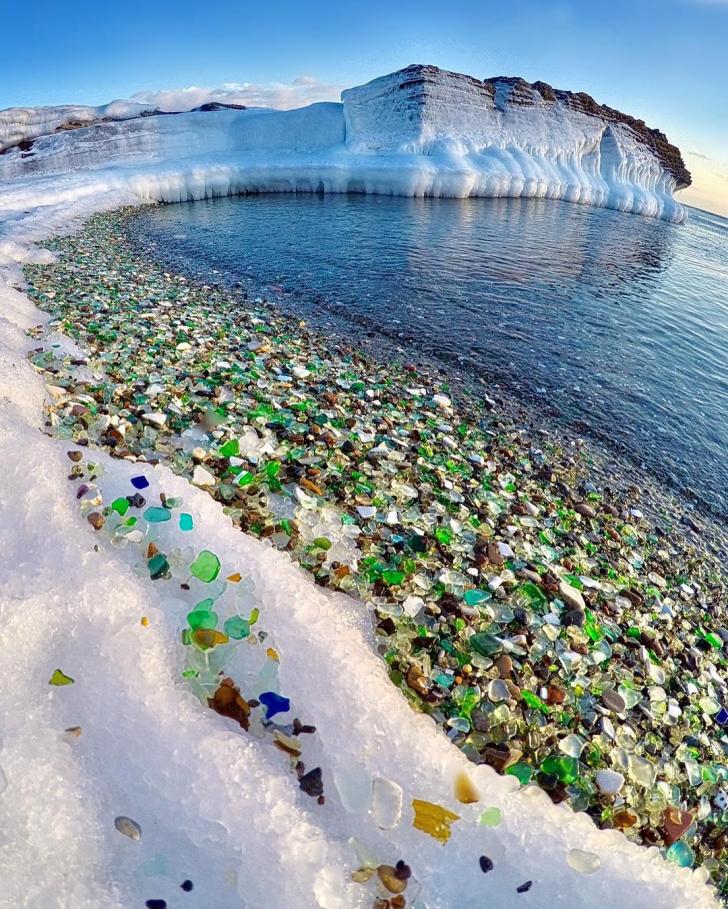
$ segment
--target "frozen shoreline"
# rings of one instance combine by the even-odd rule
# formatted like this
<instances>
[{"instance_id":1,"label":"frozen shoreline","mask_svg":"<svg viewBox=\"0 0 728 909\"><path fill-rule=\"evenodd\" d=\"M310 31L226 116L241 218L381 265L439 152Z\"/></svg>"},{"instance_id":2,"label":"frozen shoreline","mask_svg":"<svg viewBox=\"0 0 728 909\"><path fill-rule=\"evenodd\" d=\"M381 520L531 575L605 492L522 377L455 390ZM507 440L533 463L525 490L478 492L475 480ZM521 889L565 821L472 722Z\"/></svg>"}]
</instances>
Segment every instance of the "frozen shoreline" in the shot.
<instances>
[{"instance_id":1,"label":"frozen shoreline","mask_svg":"<svg viewBox=\"0 0 728 909\"><path fill-rule=\"evenodd\" d=\"M37 906L132 905L176 884L140 875L140 862L110 824L117 812L136 816L144 828L163 829L180 857L179 874L197 878L198 905L238 905L228 872L238 864L278 868L259 877L242 870L239 887L251 905L369 906L370 894L342 877L358 863L344 841L354 832L384 861L407 860L423 885L419 906L450 907L487 896L493 906L510 907L515 899L566 907L639 905L649 898L673 907L715 905L710 891L700 885L704 874L666 865L654 850L639 849L619 834L595 830L590 820L553 805L546 795L531 788L518 791L514 780L469 764L425 718L414 714L389 681L361 629L361 614L355 602L322 593L284 557L236 531L207 494L160 468L144 470L155 489L182 495L207 543L231 566L241 566L255 577L263 620L280 652L282 690L305 709L304 721L316 724L331 806L312 807L282 763L271 760L269 746L252 741L191 699L179 677L179 646L174 640L181 605L131 573L127 557L106 546L101 563L93 551L94 537L68 489L65 446L38 435L43 389L23 355L33 345L22 332L38 321L38 313L11 284L21 280L16 269L3 268L3 452L8 482L2 509L16 520L2 525L3 552L9 552L3 579L11 612L6 627L14 639L33 639L33 648L5 648L5 677L19 679L0 762L9 785L0 802L5 828L48 827L53 815L57 834L33 840L34 861L18 841L11 863L28 874L5 873L17 886L16 905L31 891ZM445 804L462 816L445 848L403 822L394 831L382 832L369 816L353 817L338 806L330 775L350 765L356 754L363 774L397 779L407 795ZM52 758L35 772L63 776L63 785L42 802L17 784L41 735ZM75 686L55 691L34 727L27 724L25 708L27 679L39 697L56 665L77 678ZM99 456L106 469L101 485L106 501L140 468ZM481 804L468 807L453 802L452 779L465 768L484 794ZM588 879L574 873L564 860L570 847L598 853L602 869ZM505 822L493 831L473 826L483 806L501 806ZM65 882L67 839L78 836L73 891ZM84 728L81 744L65 742L60 729L77 724ZM476 861L483 851L496 861L496 871L484 878ZM79 815L74 795L92 785L95 795ZM526 878L535 880L531 894L513 894ZM214 771L214 807L209 800L211 765ZM152 615L150 629L139 626L140 615ZM199 817L212 825L200 840ZM201 848L210 872L198 872ZM88 696L89 690L106 692L102 703ZM261 802L261 786L277 804ZM155 845L143 853L145 861L160 851ZM191 759L188 748L208 765L204 768ZM177 751L184 730L186 757ZM28 496L28 474L33 474L33 496ZM53 813L42 820L42 803Z\"/></svg>"},{"instance_id":2,"label":"frozen shoreline","mask_svg":"<svg viewBox=\"0 0 728 909\"><path fill-rule=\"evenodd\" d=\"M0 904L41 909L139 906L151 898L194 907L274 906L370 909L375 890L350 878L363 861L346 840L355 835L380 863L409 862L420 896L407 907L449 909L486 900L495 909L545 905L567 909L636 909L648 902L679 909L717 906L704 872L666 864L655 849L640 848L615 831L598 831L588 818L553 804L545 793L468 761L425 716L412 712L373 650L362 607L356 600L323 591L285 555L238 531L212 498L163 466L113 459L88 447L83 462L102 465L95 490L80 507L67 445L45 435L46 406L60 393L45 386L25 355L39 344L25 333L46 320L23 293L22 262L51 262L52 255L34 244L74 230L93 213L151 201L195 198L251 189L341 187L390 192L405 179L408 192L468 193L491 178L457 154L454 169L446 149L438 172L429 171L427 158L385 171L369 154L341 163L311 151L311 135L320 134L325 145L340 127L339 105L316 105L314 130L305 115L259 115L269 150L291 135L287 125L298 121L303 148L296 158L279 157L274 168L229 153L236 114L225 112L140 121L140 128L106 124L92 136L112 139L112 160L99 167L102 143L83 150L87 129L39 141L40 173L0 187L0 462L5 472L0 494L2 648L0 658L5 709L0 720L0 819L7 841L0 864L5 884ZM181 497L195 524L194 545L171 520L156 538L169 550L214 550L227 570L256 581L247 606L258 604L269 644L280 655L279 684L303 722L315 725L306 765L321 765L327 802L320 806L299 788L286 756L265 737L251 736L195 699L184 678L179 632L190 606L172 581L152 581L137 549L112 544L86 521L87 513L131 492L130 479L142 473L150 481L144 495L155 504L161 492ZM461 815L446 846L412 826L412 799L427 799ZM402 820L386 830L369 808L373 778L391 779L404 791ZM572 849L597 855L602 867L589 877L578 873L566 861ZM459 804L452 783L464 771L482 794L480 804ZM143 827L139 844L123 836L113 826L118 815L129 815ZM551 191L528 165L523 185L507 182L513 191ZM477 824L486 807L500 807L504 821L494 829ZM624 197L623 205L659 211L652 198ZM42 330L41 341L69 351L65 338ZM56 668L75 680L70 686L48 685ZM61 174L52 164L70 153L75 168ZM189 141L198 142L196 159L180 155ZM496 865L487 875L478 860L484 854ZM220 127L198 131L199 116ZM582 182L562 184L578 197ZM187 878L195 884L190 894L179 889ZM534 882L529 892L515 892L528 879ZM80 726L80 736L63 732Z\"/></svg>"}]
</instances>

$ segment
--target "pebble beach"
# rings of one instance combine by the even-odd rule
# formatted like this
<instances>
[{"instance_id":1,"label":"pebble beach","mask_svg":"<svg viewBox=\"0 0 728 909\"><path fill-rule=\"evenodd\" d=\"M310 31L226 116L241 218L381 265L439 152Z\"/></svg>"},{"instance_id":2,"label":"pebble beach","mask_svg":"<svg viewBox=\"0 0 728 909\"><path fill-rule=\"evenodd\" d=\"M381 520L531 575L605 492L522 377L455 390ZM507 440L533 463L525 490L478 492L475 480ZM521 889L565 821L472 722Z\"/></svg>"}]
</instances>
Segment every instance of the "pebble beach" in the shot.
<instances>
[{"instance_id":1,"label":"pebble beach","mask_svg":"<svg viewBox=\"0 0 728 909\"><path fill-rule=\"evenodd\" d=\"M186 683L201 700L247 733L257 725L287 758L302 790L322 805L329 794L318 768L307 763L305 742L315 738L315 722L304 713L286 726L272 722L289 707L272 682L281 655L265 633L265 609L240 612L228 592L245 577L223 572L212 541L200 541L192 558L151 542L144 527L174 523L193 538L195 524L174 495L147 502L142 469L127 494L105 502L95 490L96 452L144 466L161 464L210 494L240 530L291 556L319 585L363 601L371 617L371 638L392 682L415 710L428 715L469 760L543 789L554 802L588 814L599 828L615 828L683 868L702 866L724 896L728 893L728 633L722 529L672 507L642 483L610 478L587 444L560 431L538 430L502 405L416 363L364 354L360 347L269 304L171 272L134 248L126 236L127 211L94 216L79 234L50 241L55 263L25 266L27 293L51 320L35 330L31 359L49 389L46 431L69 447L69 482L92 532L136 550L137 569L152 583L175 582L189 598L188 622L178 630ZM411 895L409 855L354 872L363 887L375 878L384 889L371 904L399 909ZM424 800L415 810L415 827L446 843L455 814ZM254 643L257 684L227 674L228 652ZM572 860L584 874L594 870L586 852ZM461 780L455 797L466 805L473 795ZM73 684L72 676L59 669L51 685ZM381 791L385 813L391 792Z\"/></svg>"}]
</instances>

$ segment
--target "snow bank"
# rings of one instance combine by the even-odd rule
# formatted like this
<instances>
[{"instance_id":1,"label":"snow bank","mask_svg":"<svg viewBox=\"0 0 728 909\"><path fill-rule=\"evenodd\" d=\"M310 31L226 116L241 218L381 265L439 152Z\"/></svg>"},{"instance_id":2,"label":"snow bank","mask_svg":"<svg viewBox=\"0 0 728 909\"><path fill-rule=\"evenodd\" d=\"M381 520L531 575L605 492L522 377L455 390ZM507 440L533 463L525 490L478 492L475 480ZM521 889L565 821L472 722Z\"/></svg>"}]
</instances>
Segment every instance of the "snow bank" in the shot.
<instances>
[{"instance_id":1,"label":"snow bank","mask_svg":"<svg viewBox=\"0 0 728 909\"><path fill-rule=\"evenodd\" d=\"M15 145L25 140L29 140L63 129L74 128L107 119L114 120L128 120L154 110L153 105L117 100L101 106L73 105L50 106L23 108L11 108L0 111L0 149Z\"/></svg>"}]
</instances>

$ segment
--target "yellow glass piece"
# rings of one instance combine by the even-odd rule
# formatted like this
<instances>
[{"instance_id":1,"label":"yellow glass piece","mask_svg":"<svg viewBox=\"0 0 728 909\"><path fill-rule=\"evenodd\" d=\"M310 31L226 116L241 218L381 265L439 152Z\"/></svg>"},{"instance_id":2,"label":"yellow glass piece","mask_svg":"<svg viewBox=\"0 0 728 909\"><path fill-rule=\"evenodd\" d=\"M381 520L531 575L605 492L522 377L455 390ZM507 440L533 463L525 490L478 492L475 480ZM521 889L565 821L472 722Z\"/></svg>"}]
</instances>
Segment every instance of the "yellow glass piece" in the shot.
<instances>
[{"instance_id":1,"label":"yellow glass piece","mask_svg":"<svg viewBox=\"0 0 728 909\"><path fill-rule=\"evenodd\" d=\"M194 631L192 635L195 644L203 650L210 649L220 644L228 643L229 639L228 636L214 629L205 629L201 628Z\"/></svg>"},{"instance_id":2,"label":"yellow glass piece","mask_svg":"<svg viewBox=\"0 0 728 909\"><path fill-rule=\"evenodd\" d=\"M463 771L459 772L454 781L454 793L455 797L460 803L467 804L472 804L477 803L480 799L480 795L479 791L468 775Z\"/></svg>"},{"instance_id":3,"label":"yellow glass piece","mask_svg":"<svg viewBox=\"0 0 728 909\"><path fill-rule=\"evenodd\" d=\"M227 580L231 582L236 583L240 582L242 578L241 574L238 572L236 572L227 577Z\"/></svg>"},{"instance_id":4,"label":"yellow glass piece","mask_svg":"<svg viewBox=\"0 0 728 909\"><path fill-rule=\"evenodd\" d=\"M279 654L274 648L271 647L266 650L266 655L272 660L278 662L280 661Z\"/></svg>"},{"instance_id":5,"label":"yellow glass piece","mask_svg":"<svg viewBox=\"0 0 728 909\"><path fill-rule=\"evenodd\" d=\"M428 834L443 844L447 842L451 835L451 824L461 817L439 805L419 799L412 799L412 805L415 814L413 823L414 827Z\"/></svg>"},{"instance_id":6,"label":"yellow glass piece","mask_svg":"<svg viewBox=\"0 0 728 909\"><path fill-rule=\"evenodd\" d=\"M148 617L144 616L140 619L140 624L145 627L149 626L149 621Z\"/></svg>"}]
</instances>

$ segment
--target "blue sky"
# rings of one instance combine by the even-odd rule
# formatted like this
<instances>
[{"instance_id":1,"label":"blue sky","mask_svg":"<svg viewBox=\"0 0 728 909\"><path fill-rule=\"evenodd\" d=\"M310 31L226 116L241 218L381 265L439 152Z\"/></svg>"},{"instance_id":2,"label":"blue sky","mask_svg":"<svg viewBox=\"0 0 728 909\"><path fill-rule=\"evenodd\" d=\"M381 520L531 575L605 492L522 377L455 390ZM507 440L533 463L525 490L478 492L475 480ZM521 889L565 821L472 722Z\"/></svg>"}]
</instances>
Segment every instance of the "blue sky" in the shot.
<instances>
[{"instance_id":1,"label":"blue sky","mask_svg":"<svg viewBox=\"0 0 728 909\"><path fill-rule=\"evenodd\" d=\"M640 117L663 130L681 148L697 183L686 200L728 214L728 0L585 0L581 2L520 2L371 0L364 4L310 0L295 3L195 2L180 0L47 2L43 0L0 0L0 19L5 37L0 58L0 108L70 102L95 104L160 89L252 83L253 97L290 106L323 97L336 97L339 87L355 84L413 62L426 62L479 76L506 74L544 80L558 87L589 91L596 99Z\"/></svg>"}]
</instances>

